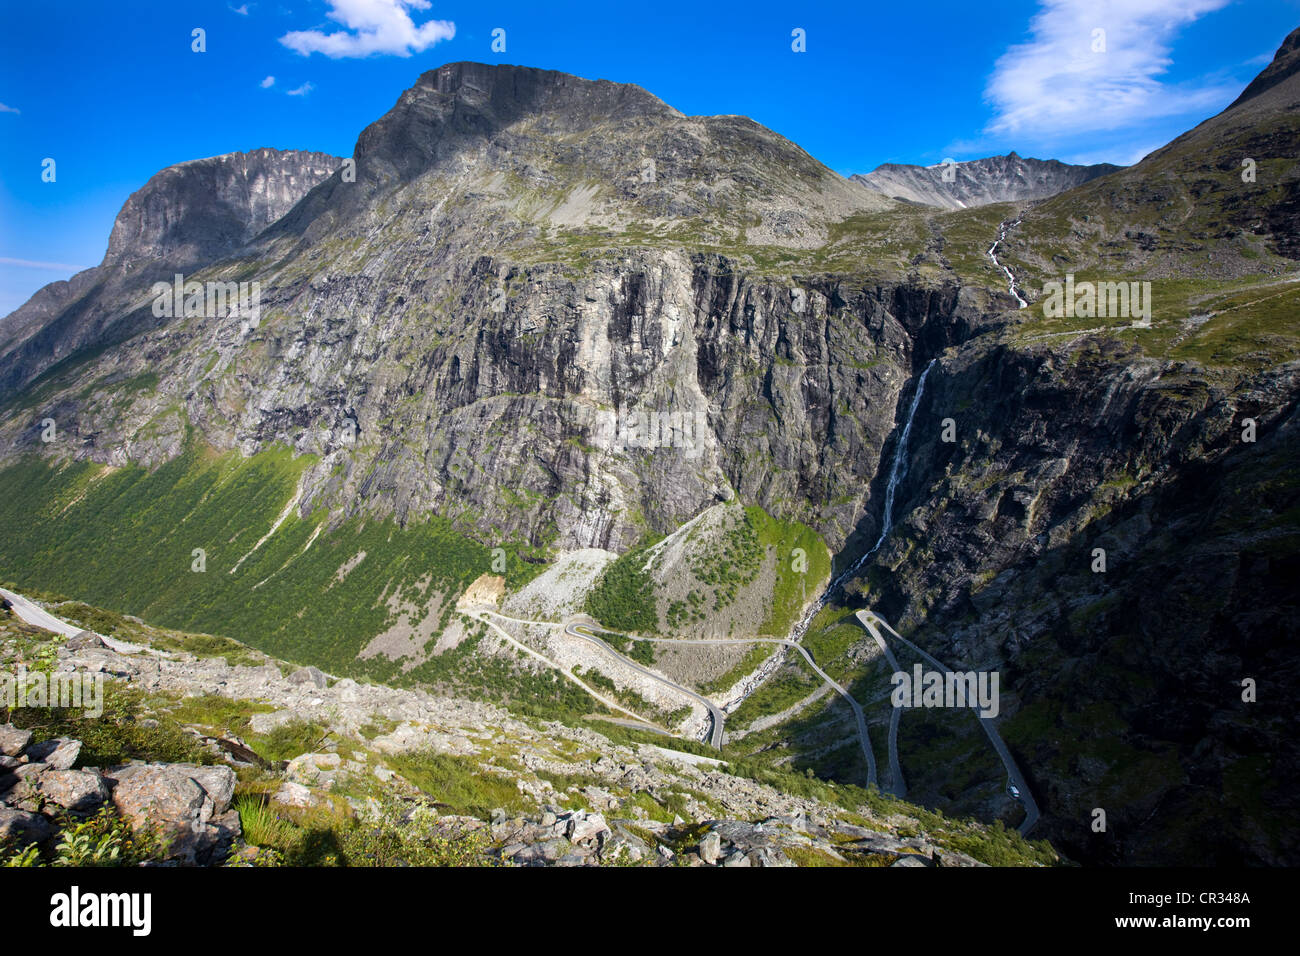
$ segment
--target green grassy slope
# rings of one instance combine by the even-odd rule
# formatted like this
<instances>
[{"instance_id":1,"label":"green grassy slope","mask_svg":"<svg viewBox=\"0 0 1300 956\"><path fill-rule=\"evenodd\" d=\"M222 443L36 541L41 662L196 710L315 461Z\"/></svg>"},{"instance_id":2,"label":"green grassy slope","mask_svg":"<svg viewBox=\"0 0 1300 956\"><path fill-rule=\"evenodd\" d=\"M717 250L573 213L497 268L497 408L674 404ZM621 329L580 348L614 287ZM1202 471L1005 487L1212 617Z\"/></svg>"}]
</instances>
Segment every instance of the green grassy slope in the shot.
<instances>
[{"instance_id":1,"label":"green grassy slope","mask_svg":"<svg viewBox=\"0 0 1300 956\"><path fill-rule=\"evenodd\" d=\"M152 472L136 467L115 468L83 462L60 466L30 458L0 470L0 575L22 586L58 591L164 625L233 637L287 659L382 677L386 660L354 661L356 653L397 618L389 603L395 594L406 604L432 602L445 624L455 598L468 583L492 568L492 551L455 531L437 516L399 528L393 521L353 518L329 529L322 513L299 517L295 508L256 550L292 498L299 476L311 461L278 448L248 458L194 448ZM194 549L206 551L206 570L194 571ZM522 564L511 554L512 577L523 573Z\"/></svg>"}]
</instances>

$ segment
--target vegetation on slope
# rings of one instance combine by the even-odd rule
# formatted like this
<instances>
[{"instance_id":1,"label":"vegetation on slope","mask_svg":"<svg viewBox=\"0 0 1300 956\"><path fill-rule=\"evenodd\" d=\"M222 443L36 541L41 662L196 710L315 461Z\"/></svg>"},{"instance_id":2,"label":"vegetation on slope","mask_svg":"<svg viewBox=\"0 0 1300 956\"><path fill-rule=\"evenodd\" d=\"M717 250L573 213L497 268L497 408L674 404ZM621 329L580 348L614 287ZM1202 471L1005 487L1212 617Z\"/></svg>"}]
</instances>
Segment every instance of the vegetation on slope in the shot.
<instances>
[{"instance_id":1,"label":"vegetation on slope","mask_svg":"<svg viewBox=\"0 0 1300 956\"><path fill-rule=\"evenodd\" d=\"M492 565L492 552L433 515L402 527L391 521L355 516L330 529L321 513L300 517L295 509L285 510L308 460L276 448L248 458L193 448L152 472L137 466L114 468L85 462L57 465L30 457L0 470L0 574L26 587L59 591L169 627L232 637L286 659L347 672L392 671L383 661L356 662L358 651L395 621L397 604L425 606L440 615L439 628L450 620L455 596ZM514 569L523 566L516 556L507 555Z\"/></svg>"}]
</instances>

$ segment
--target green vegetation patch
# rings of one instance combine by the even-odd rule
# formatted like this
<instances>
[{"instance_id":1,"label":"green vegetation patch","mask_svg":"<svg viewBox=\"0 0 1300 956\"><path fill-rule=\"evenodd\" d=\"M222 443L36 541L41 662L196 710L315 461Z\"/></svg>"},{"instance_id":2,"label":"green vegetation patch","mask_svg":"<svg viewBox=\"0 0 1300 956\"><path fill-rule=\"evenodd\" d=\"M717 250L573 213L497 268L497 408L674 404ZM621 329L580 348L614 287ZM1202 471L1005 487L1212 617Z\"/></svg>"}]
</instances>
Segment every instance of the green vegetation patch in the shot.
<instances>
[{"instance_id":1,"label":"green vegetation patch","mask_svg":"<svg viewBox=\"0 0 1300 956\"><path fill-rule=\"evenodd\" d=\"M656 607L654 582L649 572L643 570L648 549L642 548L624 555L608 565L588 595L585 604L585 611L607 627L633 632L654 633L660 629Z\"/></svg>"},{"instance_id":2,"label":"green vegetation patch","mask_svg":"<svg viewBox=\"0 0 1300 956\"><path fill-rule=\"evenodd\" d=\"M184 646L191 652L225 656L232 663L252 662L220 638L231 638L287 660L360 675L386 669L387 660L355 661L358 651L397 620L394 602L441 602L441 627L451 618L452 597L492 566L491 552L435 516L400 527L392 521L355 517L334 528L321 528L324 515L299 516L296 508L286 510L303 471L313 460L276 447L249 458L194 447L152 472L136 466L115 468L83 462L59 466L37 458L24 459L0 471L0 519L7 531L0 541L0 574L25 587L67 592L93 604L133 615L167 627L215 635L205 646ZM84 622L114 634L123 622L101 613ZM524 562L516 559L518 577L528 574Z\"/></svg>"},{"instance_id":3,"label":"green vegetation patch","mask_svg":"<svg viewBox=\"0 0 1300 956\"><path fill-rule=\"evenodd\" d=\"M486 819L495 808L521 812L532 807L513 781L485 770L476 760L428 751L397 754L387 758L392 768L436 802L457 813L475 816Z\"/></svg>"}]
</instances>

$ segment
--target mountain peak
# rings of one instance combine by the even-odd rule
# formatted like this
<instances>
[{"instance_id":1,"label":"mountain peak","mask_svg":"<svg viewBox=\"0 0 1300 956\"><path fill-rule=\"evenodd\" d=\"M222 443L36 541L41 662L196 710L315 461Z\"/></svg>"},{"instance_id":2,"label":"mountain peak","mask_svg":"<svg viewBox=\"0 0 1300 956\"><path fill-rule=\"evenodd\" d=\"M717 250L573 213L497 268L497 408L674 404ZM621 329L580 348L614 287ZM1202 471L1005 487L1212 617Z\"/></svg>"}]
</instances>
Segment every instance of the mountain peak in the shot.
<instances>
[{"instance_id":1,"label":"mountain peak","mask_svg":"<svg viewBox=\"0 0 1300 956\"><path fill-rule=\"evenodd\" d=\"M1300 71L1300 28L1296 28L1283 41L1270 64L1254 79L1234 102L1230 105L1229 109L1266 92Z\"/></svg>"},{"instance_id":2,"label":"mountain peak","mask_svg":"<svg viewBox=\"0 0 1300 956\"><path fill-rule=\"evenodd\" d=\"M330 175L342 161L337 157L317 152L265 147L185 162L164 168L130 196L115 220L104 262L166 261L177 268L215 259L243 245L263 229L283 216L309 189Z\"/></svg>"},{"instance_id":3,"label":"mountain peak","mask_svg":"<svg viewBox=\"0 0 1300 956\"><path fill-rule=\"evenodd\" d=\"M614 114L683 115L638 85L600 79L592 80L559 71L509 64L491 64L473 61L458 61L424 72L409 92L432 91L445 96L461 96L470 100L481 93L495 109L524 109L532 111L571 107L584 100L588 101L588 108Z\"/></svg>"},{"instance_id":4,"label":"mountain peak","mask_svg":"<svg viewBox=\"0 0 1300 956\"><path fill-rule=\"evenodd\" d=\"M286 213L315 186L327 178L342 163L340 158L318 152L264 147L245 152L233 152L165 167L129 196L116 217L102 264L77 274L70 281L49 284L3 320L0 329L0 392L30 381L56 360L117 326L113 335L125 335L131 329L128 312L119 304L156 278L166 278L228 256ZM99 298L65 314L66 309L97 285Z\"/></svg>"},{"instance_id":5,"label":"mountain peak","mask_svg":"<svg viewBox=\"0 0 1300 956\"><path fill-rule=\"evenodd\" d=\"M489 141L518 124L529 124L539 130L560 135L583 132L606 123L638 124L657 119L680 118L684 115L637 85L585 79L556 71L521 66L464 61L446 64L422 74L414 85L402 93L394 107L360 134L354 153L361 179L371 177L381 182L394 172L399 179L410 179L434 166L467 143Z\"/></svg>"}]
</instances>

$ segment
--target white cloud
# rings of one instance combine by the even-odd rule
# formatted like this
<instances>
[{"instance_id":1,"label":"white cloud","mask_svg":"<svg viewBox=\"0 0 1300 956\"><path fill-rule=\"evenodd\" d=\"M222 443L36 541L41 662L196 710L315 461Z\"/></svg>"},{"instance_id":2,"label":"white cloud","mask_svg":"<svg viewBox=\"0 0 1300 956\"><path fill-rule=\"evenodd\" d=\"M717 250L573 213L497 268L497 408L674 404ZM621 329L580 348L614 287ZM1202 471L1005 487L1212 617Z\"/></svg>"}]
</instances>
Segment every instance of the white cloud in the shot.
<instances>
[{"instance_id":1,"label":"white cloud","mask_svg":"<svg viewBox=\"0 0 1300 956\"><path fill-rule=\"evenodd\" d=\"M0 257L0 265L20 267L62 272L66 271L79 272L89 267L85 266L53 262L36 261L5 257Z\"/></svg>"},{"instance_id":2,"label":"white cloud","mask_svg":"<svg viewBox=\"0 0 1300 956\"><path fill-rule=\"evenodd\" d=\"M20 114L20 110L0 102L0 113L7 113Z\"/></svg>"},{"instance_id":3,"label":"white cloud","mask_svg":"<svg viewBox=\"0 0 1300 956\"><path fill-rule=\"evenodd\" d=\"M242 16L248 16L249 14L250 5L246 3L236 7L227 5L231 11Z\"/></svg>"},{"instance_id":4,"label":"white cloud","mask_svg":"<svg viewBox=\"0 0 1300 956\"><path fill-rule=\"evenodd\" d=\"M1239 92L1237 85L1213 82L1170 84L1159 79L1170 68L1170 44L1180 29L1202 16L1225 6L1228 0L1041 0L1041 8L1030 22L1031 41L1010 47L998 60L985 93L997 113L985 131L992 134L1065 135L1138 126L1153 118L1206 112L1224 106ZM1093 52L1098 30L1104 30L1104 52Z\"/></svg>"},{"instance_id":5,"label":"white cloud","mask_svg":"<svg viewBox=\"0 0 1300 956\"><path fill-rule=\"evenodd\" d=\"M326 0L330 7L329 18L343 25L347 29L326 33L319 30L292 31L280 38L280 43L304 56L317 52L332 58L364 57L374 54L388 54L406 57L455 36L455 25L452 21L431 20L417 26L412 20L408 11L430 9L430 0Z\"/></svg>"},{"instance_id":6,"label":"white cloud","mask_svg":"<svg viewBox=\"0 0 1300 956\"><path fill-rule=\"evenodd\" d=\"M273 86L275 82L275 77L272 75L268 75L260 84L261 88L265 89Z\"/></svg>"},{"instance_id":7,"label":"white cloud","mask_svg":"<svg viewBox=\"0 0 1300 956\"><path fill-rule=\"evenodd\" d=\"M315 88L311 82L306 82L295 89L287 91L287 95L292 96L305 96Z\"/></svg>"}]
</instances>

